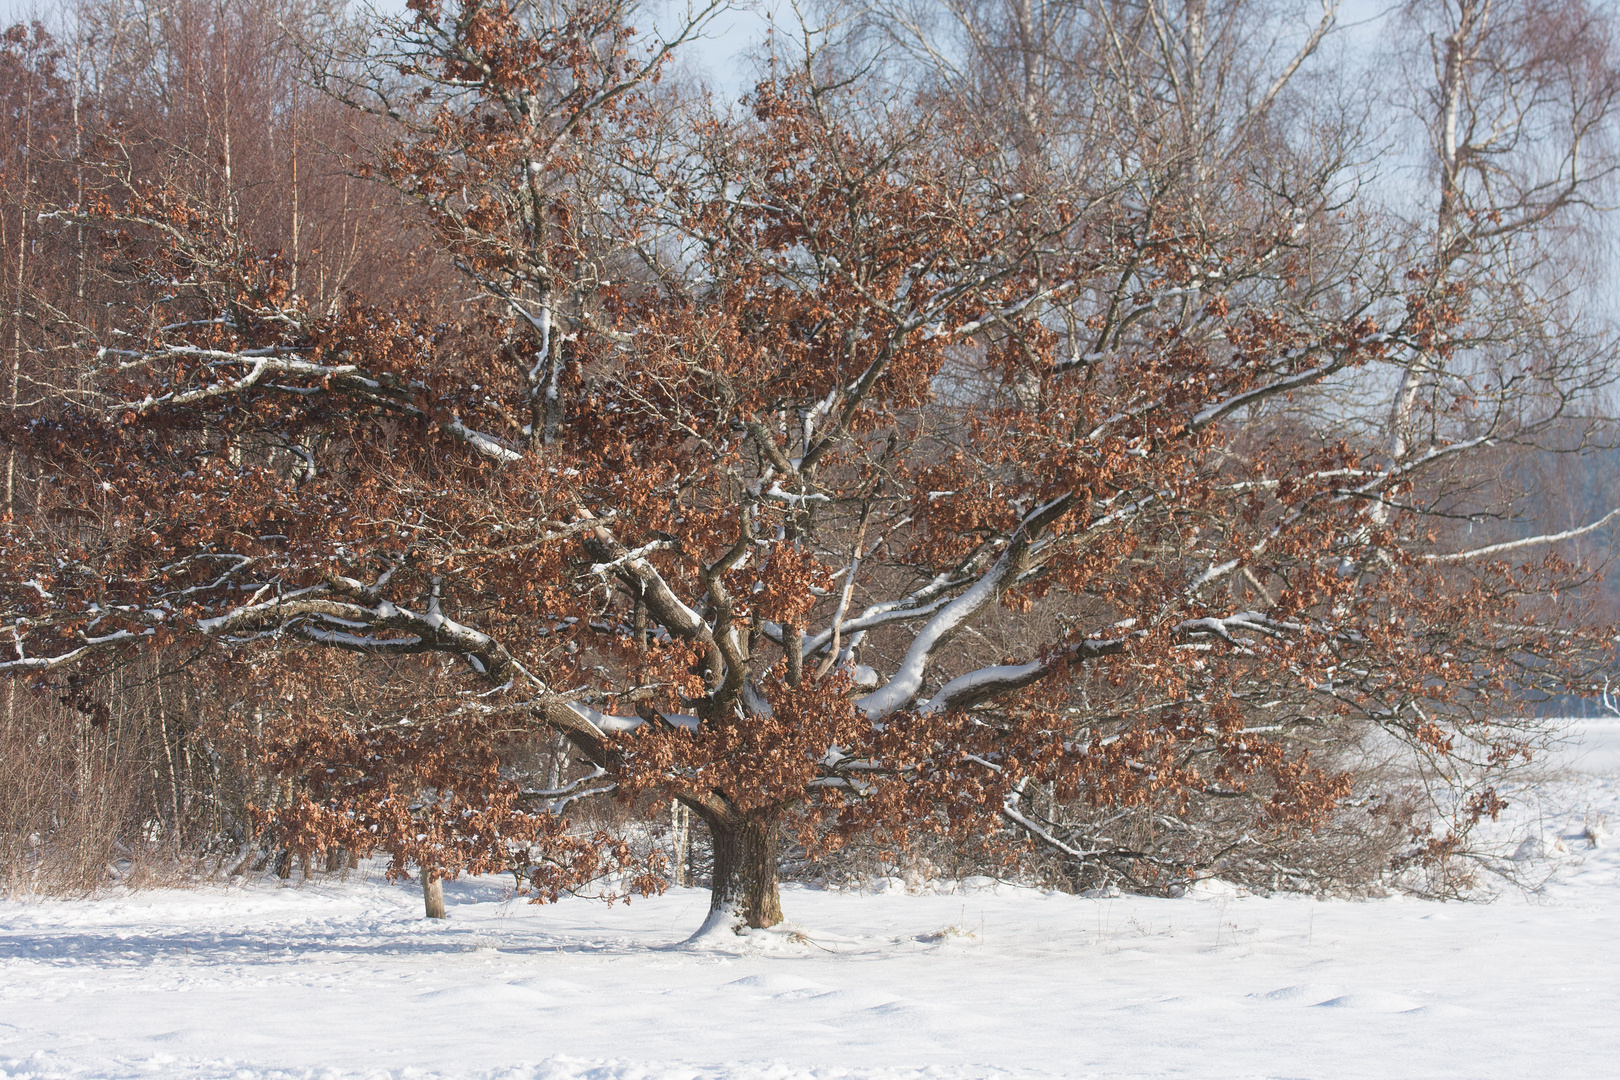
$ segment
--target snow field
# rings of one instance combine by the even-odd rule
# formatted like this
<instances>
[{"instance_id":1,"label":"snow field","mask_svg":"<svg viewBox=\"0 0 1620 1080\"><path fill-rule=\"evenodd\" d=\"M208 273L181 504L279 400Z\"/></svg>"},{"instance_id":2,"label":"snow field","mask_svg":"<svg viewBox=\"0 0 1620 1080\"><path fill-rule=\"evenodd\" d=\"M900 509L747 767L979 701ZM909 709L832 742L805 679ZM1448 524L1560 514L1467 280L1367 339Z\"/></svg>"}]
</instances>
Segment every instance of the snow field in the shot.
<instances>
[{"instance_id":1,"label":"snow field","mask_svg":"<svg viewBox=\"0 0 1620 1080\"><path fill-rule=\"evenodd\" d=\"M1370 901L1245 896L1213 883L1179 899L1085 898L978 882L916 895L894 880L862 893L790 888L783 894L790 930L686 943L703 921L708 895L695 889L612 907L579 898L544 908L513 900L498 878L448 884L449 921L423 920L416 888L379 881L122 893L94 901L0 902L0 1078L96 1080L155 1077L231 1080L902 1080L1017 1077L1602 1078L1620 1075L1620 848L1593 824L1620 825L1620 772L1604 761L1518 797L1514 828L1549 854L1551 879L1536 893L1509 892L1492 904L1444 904L1399 897ZM1614 750L1604 731L1582 761Z\"/></svg>"}]
</instances>

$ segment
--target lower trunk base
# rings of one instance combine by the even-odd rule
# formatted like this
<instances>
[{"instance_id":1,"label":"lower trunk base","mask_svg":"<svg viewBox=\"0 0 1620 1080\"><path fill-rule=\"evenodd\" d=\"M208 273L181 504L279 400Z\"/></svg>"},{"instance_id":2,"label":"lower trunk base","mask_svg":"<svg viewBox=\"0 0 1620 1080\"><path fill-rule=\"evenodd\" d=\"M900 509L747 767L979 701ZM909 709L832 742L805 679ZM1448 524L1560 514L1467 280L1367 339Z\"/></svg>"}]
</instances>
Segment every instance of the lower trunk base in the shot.
<instances>
[{"instance_id":1,"label":"lower trunk base","mask_svg":"<svg viewBox=\"0 0 1620 1080\"><path fill-rule=\"evenodd\" d=\"M744 817L722 821L707 821L713 838L714 864L710 922L721 912L734 912L741 928L769 928L783 920L778 884L778 850L781 823L774 817Z\"/></svg>"},{"instance_id":2,"label":"lower trunk base","mask_svg":"<svg viewBox=\"0 0 1620 1080\"><path fill-rule=\"evenodd\" d=\"M425 910L425 917L431 919L443 919L447 918L443 892L443 881L433 876L429 868L421 868L421 879Z\"/></svg>"}]
</instances>

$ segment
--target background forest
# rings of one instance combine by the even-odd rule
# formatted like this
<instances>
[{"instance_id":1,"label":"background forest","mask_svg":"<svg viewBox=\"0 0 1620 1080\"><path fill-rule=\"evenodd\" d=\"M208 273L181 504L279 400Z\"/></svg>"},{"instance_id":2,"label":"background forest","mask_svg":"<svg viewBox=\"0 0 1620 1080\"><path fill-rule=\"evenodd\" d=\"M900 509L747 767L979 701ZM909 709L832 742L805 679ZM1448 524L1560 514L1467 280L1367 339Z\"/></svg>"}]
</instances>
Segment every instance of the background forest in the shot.
<instances>
[{"instance_id":1,"label":"background forest","mask_svg":"<svg viewBox=\"0 0 1620 1080\"><path fill-rule=\"evenodd\" d=\"M689 60L726 9L599 0L414 0L396 14L337 4L109 0L76 4L6 31L0 58L0 328L6 400L0 876L8 890L76 891L190 875L334 873L369 855L421 877L431 914L446 876L506 871L538 898L710 884L715 918L774 925L778 878L992 875L1167 894L1214 875L1263 889L1467 891L1502 862L1471 835L1505 806L1497 788L1559 737L1552 715L1603 698L1611 663L1615 303L1608 289L1620 71L1611 9L1575 1L1415 0L1369 36L1327 6L1263 0L983 0L804 7L756 44L746 89L728 99Z\"/></svg>"}]
</instances>

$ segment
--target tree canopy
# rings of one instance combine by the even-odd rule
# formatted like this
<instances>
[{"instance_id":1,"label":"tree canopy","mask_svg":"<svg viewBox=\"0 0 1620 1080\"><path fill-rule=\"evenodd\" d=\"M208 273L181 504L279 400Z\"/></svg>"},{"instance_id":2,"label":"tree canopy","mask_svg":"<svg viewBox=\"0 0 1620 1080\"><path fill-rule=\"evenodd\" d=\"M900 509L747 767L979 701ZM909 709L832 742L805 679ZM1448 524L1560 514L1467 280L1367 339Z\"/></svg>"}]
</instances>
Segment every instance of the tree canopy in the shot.
<instances>
[{"instance_id":1,"label":"tree canopy","mask_svg":"<svg viewBox=\"0 0 1620 1080\"><path fill-rule=\"evenodd\" d=\"M946 41L897 8L781 48L738 108L720 107L678 78L673 59L717 9L704 7L662 38L641 32L620 0L416 0L376 38L305 48L312 93L355 126L336 166L395 200L421 238L419 287L312 298L294 249L266 244L244 220L236 170L203 184L132 124L93 129L30 209L63 252L84 253L93 302L31 301L57 358L15 362L5 437L17 477L0 576L9 673L56 685L158 648L239 679L278 727L274 766L294 782L274 819L297 847L385 850L438 876L521 865L546 897L620 870L642 891L661 887L660 858L618 837L569 829L565 810L585 795L686 805L715 840L713 917L764 927L781 920L775 862L786 831L815 851L873 832L897 844L922 831L1021 838L1088 872L1154 890L1207 873L1290 875L1312 831L1390 814L1408 865L1441 865L1501 802L1492 775L1538 745L1526 699L1585 685L1610 634L1561 596L1594 574L1561 543L1599 528L1506 530L1508 454L1597 445L1606 430L1609 330L1563 307L1573 285L1550 242L1609 176L1593 131L1612 121L1613 57L1589 50L1579 71L1540 54L1523 59L1539 125L1574 111L1567 151L1504 164L1511 186L1477 163L1501 148L1454 114L1484 110L1500 52L1526 46L1464 0L1437 70L1439 193L1424 222L1373 213L1363 195L1354 115L1316 121L1295 76L1332 26L1334 12L1257 82L1232 77L1261 56L1239 30L1247 5L1108 6L956 13L980 33L933 65L863 61L864 42ZM1394 746L1437 786L1430 813L1397 817L1398 785L1358 765ZM588 766L542 783L517 749L558 733ZM1022 85L998 85L1008 54L1024 58ZM1078 71L1091 97L1054 95Z\"/></svg>"}]
</instances>

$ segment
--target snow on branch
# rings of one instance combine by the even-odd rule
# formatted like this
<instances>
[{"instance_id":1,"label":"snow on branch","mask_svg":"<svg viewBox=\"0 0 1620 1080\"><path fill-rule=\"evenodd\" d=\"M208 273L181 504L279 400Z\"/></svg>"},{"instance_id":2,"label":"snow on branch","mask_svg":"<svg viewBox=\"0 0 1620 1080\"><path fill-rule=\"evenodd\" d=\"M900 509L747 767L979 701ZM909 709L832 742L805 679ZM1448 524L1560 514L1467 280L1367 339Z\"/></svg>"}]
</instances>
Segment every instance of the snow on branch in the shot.
<instances>
[{"instance_id":1,"label":"snow on branch","mask_svg":"<svg viewBox=\"0 0 1620 1080\"><path fill-rule=\"evenodd\" d=\"M1001 812L1007 819L1059 852L1082 860L1106 853L1105 849L1084 850L1078 849L1060 840L1050 831L1026 815L1018 807L1027 789L1029 778L1024 778L1007 793L1002 805Z\"/></svg>"},{"instance_id":2,"label":"snow on branch","mask_svg":"<svg viewBox=\"0 0 1620 1080\"><path fill-rule=\"evenodd\" d=\"M93 637L81 636L82 644L64 653L47 657L27 657L24 653L17 630L13 627L13 633L18 636L17 659L0 663L0 673L23 672L39 672L70 664L97 649L136 641L155 633L155 628L141 631L121 630L111 634Z\"/></svg>"},{"instance_id":3,"label":"snow on branch","mask_svg":"<svg viewBox=\"0 0 1620 1080\"><path fill-rule=\"evenodd\" d=\"M617 540L603 522L584 508L579 508L580 519L595 522L594 527L583 534L588 548L598 561L593 564L593 572L602 573L612 570L639 587L649 612L673 635L710 644L714 642L713 629L692 608L677 596L659 572L644 556L652 550L658 549L661 542L633 551Z\"/></svg>"},{"instance_id":4,"label":"snow on branch","mask_svg":"<svg viewBox=\"0 0 1620 1080\"><path fill-rule=\"evenodd\" d=\"M858 616L843 621L842 632L851 635L894 623L932 616L951 600L949 593L972 582L972 577L959 572L939 574L926 585L897 600L870 605ZM808 659L831 642L834 631L829 627L805 638L801 648L801 657ZM780 625L767 622L763 628L767 636L782 645Z\"/></svg>"},{"instance_id":5,"label":"snow on branch","mask_svg":"<svg viewBox=\"0 0 1620 1080\"><path fill-rule=\"evenodd\" d=\"M559 815L574 802L597 795L609 794L617 790L618 785L614 782L598 783L608 777L608 770L598 764L590 773L557 788L543 789L525 789L519 792L519 797L525 800L542 800L547 803L546 811L553 815Z\"/></svg>"},{"instance_id":6,"label":"snow on branch","mask_svg":"<svg viewBox=\"0 0 1620 1080\"><path fill-rule=\"evenodd\" d=\"M611 560L592 564L589 571L594 575L606 575L611 571L631 566L631 564L641 561L647 555L655 552L672 548L674 546L669 540L656 540L635 549L629 550Z\"/></svg>"},{"instance_id":7,"label":"snow on branch","mask_svg":"<svg viewBox=\"0 0 1620 1080\"><path fill-rule=\"evenodd\" d=\"M931 618L917 634L894 676L883 687L857 700L857 705L872 719L879 720L905 707L914 699L921 690L926 671L934 655L982 609L997 599L1002 591L1025 569L1030 546L1044 529L1069 509L1077 501L1072 494L1058 497L1032 510L1025 516L1007 549L980 579Z\"/></svg>"},{"instance_id":8,"label":"snow on branch","mask_svg":"<svg viewBox=\"0 0 1620 1080\"><path fill-rule=\"evenodd\" d=\"M1576 538L1603 528L1620 515L1620 508L1616 508L1598 520L1576 528L1556 533L1538 535L1448 554L1430 554L1423 556L1426 561L1440 563L1462 563L1476 559L1492 557L1514 551Z\"/></svg>"},{"instance_id":9,"label":"snow on branch","mask_svg":"<svg viewBox=\"0 0 1620 1080\"><path fill-rule=\"evenodd\" d=\"M1241 408L1273 396L1308 386L1340 370L1344 361L1336 357L1322 364L1231 396L1206 407L1195 414L1189 426L1195 430L1204 427Z\"/></svg>"},{"instance_id":10,"label":"snow on branch","mask_svg":"<svg viewBox=\"0 0 1620 1080\"><path fill-rule=\"evenodd\" d=\"M187 390L114 403L108 411L144 413L157 408L189 405L242 392L261 386L296 394L312 393L311 389L264 382L266 375L321 379L326 389L344 389L366 401L424 422L430 419L427 412L411 402L408 393L423 388L416 382L395 388L372 376L355 363L323 364L302 358L297 351L281 346L233 351L174 344L153 351L127 354L138 359L120 364L125 369L165 357L181 357L208 361L210 367L233 364L248 365L248 370L239 377ZM456 417L438 427L482 455L505 464L521 460L523 454L495 436L466 426Z\"/></svg>"},{"instance_id":11,"label":"snow on branch","mask_svg":"<svg viewBox=\"0 0 1620 1080\"><path fill-rule=\"evenodd\" d=\"M356 582L333 575L321 584L305 587L274 598L245 604L218 616L197 620L197 629L206 636L218 638L257 632L293 633L319 644L378 653L445 652L462 658L479 673L499 683L515 674L543 689L544 683L524 668L506 648L490 636L442 614L437 594L432 597L424 614L382 599L366 604L371 592ZM333 600L333 591L348 598Z\"/></svg>"},{"instance_id":12,"label":"snow on branch","mask_svg":"<svg viewBox=\"0 0 1620 1080\"><path fill-rule=\"evenodd\" d=\"M619 716L601 712L575 701L566 702L568 709L585 720L600 734L622 734L635 731L649 722L639 716ZM662 715L661 719L673 726L693 731L698 730L700 722L698 717L687 714Z\"/></svg>"},{"instance_id":13,"label":"snow on branch","mask_svg":"<svg viewBox=\"0 0 1620 1080\"><path fill-rule=\"evenodd\" d=\"M442 426L443 431L464 442L475 451L494 460L504 463L510 463L521 460L524 456L521 452L508 446L496 437L468 428L458 420L454 420Z\"/></svg>"},{"instance_id":14,"label":"snow on branch","mask_svg":"<svg viewBox=\"0 0 1620 1080\"><path fill-rule=\"evenodd\" d=\"M949 681L919 707L919 713L938 714L953 708L966 708L980 701L987 700L1032 684L1045 676L1062 662L1087 660L1123 652L1132 639L1145 636L1146 631L1138 631L1124 637L1112 639L1092 638L1056 650L1046 658L1015 665L1000 665L983 668L963 675Z\"/></svg>"},{"instance_id":15,"label":"snow on branch","mask_svg":"<svg viewBox=\"0 0 1620 1080\"><path fill-rule=\"evenodd\" d=\"M1213 636L1231 645L1242 647L1250 643L1235 636L1234 632L1250 632L1272 637L1279 636L1285 630L1302 630L1306 628L1299 624L1277 622L1258 612L1248 611L1221 618L1210 617L1186 620L1176 625L1175 632L1183 637L1192 638Z\"/></svg>"}]
</instances>

